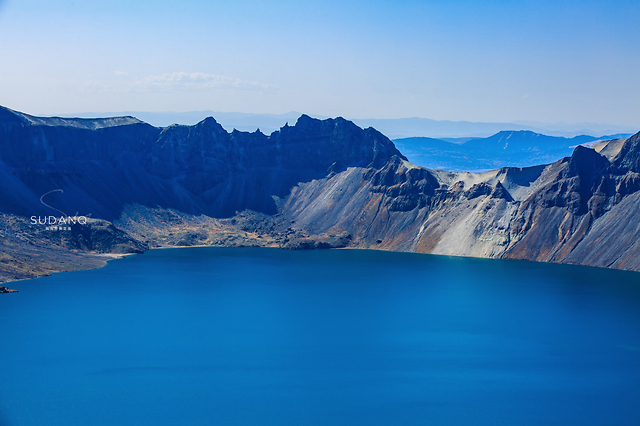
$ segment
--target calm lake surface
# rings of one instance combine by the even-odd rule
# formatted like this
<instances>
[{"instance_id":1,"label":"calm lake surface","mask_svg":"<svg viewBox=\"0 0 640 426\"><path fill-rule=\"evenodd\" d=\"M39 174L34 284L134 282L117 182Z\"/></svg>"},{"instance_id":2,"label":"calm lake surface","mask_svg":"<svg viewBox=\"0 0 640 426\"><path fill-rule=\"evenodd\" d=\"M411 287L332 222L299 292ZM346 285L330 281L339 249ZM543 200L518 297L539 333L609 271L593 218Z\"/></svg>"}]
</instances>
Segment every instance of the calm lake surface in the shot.
<instances>
[{"instance_id":1,"label":"calm lake surface","mask_svg":"<svg viewBox=\"0 0 640 426\"><path fill-rule=\"evenodd\" d=\"M10 285L21 293L0 295L0 425L548 425L640 425L640 273L514 261L485 260L385 252L346 250L293 252L270 249L195 248L158 250L112 262L100 270L65 273Z\"/></svg>"}]
</instances>

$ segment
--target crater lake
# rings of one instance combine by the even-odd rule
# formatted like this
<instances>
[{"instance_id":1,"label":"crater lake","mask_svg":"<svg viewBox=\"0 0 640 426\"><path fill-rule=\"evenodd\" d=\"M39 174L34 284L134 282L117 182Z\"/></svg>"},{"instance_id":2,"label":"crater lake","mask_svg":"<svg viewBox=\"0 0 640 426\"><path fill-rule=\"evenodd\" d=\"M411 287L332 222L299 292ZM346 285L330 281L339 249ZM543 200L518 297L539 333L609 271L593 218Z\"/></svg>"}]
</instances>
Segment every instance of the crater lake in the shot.
<instances>
[{"instance_id":1,"label":"crater lake","mask_svg":"<svg viewBox=\"0 0 640 426\"><path fill-rule=\"evenodd\" d=\"M106 267L11 283L20 293L0 295L0 426L43 425L377 425L638 425L640 416L640 273L577 266L358 250L293 251L259 248L189 248L156 250L110 262Z\"/></svg>"}]
</instances>

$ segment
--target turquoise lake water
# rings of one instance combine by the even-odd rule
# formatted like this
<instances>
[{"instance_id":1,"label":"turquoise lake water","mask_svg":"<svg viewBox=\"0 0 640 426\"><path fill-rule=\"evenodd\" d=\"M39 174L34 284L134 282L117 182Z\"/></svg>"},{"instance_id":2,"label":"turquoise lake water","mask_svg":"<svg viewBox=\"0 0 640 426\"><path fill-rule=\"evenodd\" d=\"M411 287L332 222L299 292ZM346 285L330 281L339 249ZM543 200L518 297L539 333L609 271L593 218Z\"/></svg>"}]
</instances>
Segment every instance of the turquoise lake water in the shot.
<instances>
[{"instance_id":1,"label":"turquoise lake water","mask_svg":"<svg viewBox=\"0 0 640 426\"><path fill-rule=\"evenodd\" d=\"M111 262L103 269L66 273L10 285L21 293L0 295L0 425L560 425L640 425L640 273L528 262L454 258L416 254L347 250L293 252L270 249L195 248L158 250Z\"/></svg>"}]
</instances>

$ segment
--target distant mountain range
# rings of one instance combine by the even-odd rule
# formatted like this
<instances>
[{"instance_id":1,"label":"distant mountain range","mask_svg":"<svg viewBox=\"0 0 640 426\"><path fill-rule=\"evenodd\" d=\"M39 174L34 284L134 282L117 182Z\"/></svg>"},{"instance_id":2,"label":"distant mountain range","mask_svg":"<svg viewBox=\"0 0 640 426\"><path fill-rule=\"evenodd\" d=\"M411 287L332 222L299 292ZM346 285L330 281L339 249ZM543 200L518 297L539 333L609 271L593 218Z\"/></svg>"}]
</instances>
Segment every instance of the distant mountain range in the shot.
<instances>
[{"instance_id":1,"label":"distant mountain range","mask_svg":"<svg viewBox=\"0 0 640 426\"><path fill-rule=\"evenodd\" d=\"M61 116L72 118L77 117L84 118L130 116L135 117L145 122L157 127L167 127L173 124L188 125L194 125L208 117L216 117L216 121L220 123L225 130L229 131L238 130L242 131L253 132L258 129L265 134L269 134L279 129L287 123L294 124L302 114L297 112L292 112L281 114L259 114L228 112L202 111L178 112L155 112L133 111L125 111L123 112L91 113L93 112L67 115ZM313 117L323 119L328 117L318 116Z\"/></svg>"},{"instance_id":2,"label":"distant mountain range","mask_svg":"<svg viewBox=\"0 0 640 426\"><path fill-rule=\"evenodd\" d=\"M372 128L363 129L343 118L319 120L302 114L293 126L287 125L269 135L257 132L226 131L213 117L190 126L155 127L131 117L93 119L36 117L0 107L0 280L27 278L57 271L100 266L106 260L98 254L140 252L149 247L186 245L265 246L298 249L343 247L411 251L436 254L533 260L640 270L640 135L596 144L593 149L578 145L570 156L549 164L523 168L507 167L480 174L433 170L413 165L386 136ZM506 131L478 145L507 146L515 135ZM78 224L67 217L88 216ZM532 140L542 136L524 135ZM51 218L59 223L51 228Z\"/></svg>"},{"instance_id":3,"label":"distant mountain range","mask_svg":"<svg viewBox=\"0 0 640 426\"><path fill-rule=\"evenodd\" d=\"M361 128L373 127L392 139L415 137L448 138L475 137L487 137L504 130L527 130L553 136L572 137L580 135L602 135L623 133L631 134L636 131L634 127L592 123L569 124L565 123L540 123L534 122L516 123L454 121L445 121L413 117L415 118L383 119L350 119ZM206 111L176 112L159 112L127 111L126 112L84 113L62 116L69 117L83 117L87 118L98 117L132 116L155 126L164 127L174 124L193 125L212 115L227 131L238 130L252 132L259 128L263 133L268 134L279 129L287 123L293 124L302 113L292 112L281 114L258 114ZM314 118L323 119L328 117L313 115Z\"/></svg>"},{"instance_id":4,"label":"distant mountain range","mask_svg":"<svg viewBox=\"0 0 640 426\"><path fill-rule=\"evenodd\" d=\"M628 138L632 134L622 134L606 135L598 137L583 135L570 138L549 136L529 131L502 131L486 138L439 139L418 137L413 138L395 139L394 143L408 158L412 163L427 168L454 171L462 171L481 172L508 166L517 167L526 167L541 164L548 164L570 155L578 145L591 146L599 141Z\"/></svg>"}]
</instances>

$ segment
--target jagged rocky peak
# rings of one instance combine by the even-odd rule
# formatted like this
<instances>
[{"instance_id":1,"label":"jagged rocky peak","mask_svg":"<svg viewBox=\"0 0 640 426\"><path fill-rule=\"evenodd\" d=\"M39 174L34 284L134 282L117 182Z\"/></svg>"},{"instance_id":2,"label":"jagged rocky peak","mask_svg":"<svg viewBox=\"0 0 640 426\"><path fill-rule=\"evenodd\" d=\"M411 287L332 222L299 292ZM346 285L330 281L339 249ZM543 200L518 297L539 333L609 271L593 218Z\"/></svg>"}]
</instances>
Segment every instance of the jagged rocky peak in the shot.
<instances>
[{"instance_id":1,"label":"jagged rocky peak","mask_svg":"<svg viewBox=\"0 0 640 426\"><path fill-rule=\"evenodd\" d=\"M220 128L221 129L226 132L222 126L217 122L214 117L210 116L209 116L194 125L197 128L204 128L215 129L217 132Z\"/></svg>"},{"instance_id":2,"label":"jagged rocky peak","mask_svg":"<svg viewBox=\"0 0 640 426\"><path fill-rule=\"evenodd\" d=\"M615 164L622 172L631 171L636 173L640 173L640 131L626 140L622 146L619 153L616 157Z\"/></svg>"},{"instance_id":3,"label":"jagged rocky peak","mask_svg":"<svg viewBox=\"0 0 640 426\"><path fill-rule=\"evenodd\" d=\"M200 133L209 134L213 135L215 138L228 137L228 133L213 117L209 116L193 126L192 127L192 131L196 133Z\"/></svg>"},{"instance_id":4,"label":"jagged rocky peak","mask_svg":"<svg viewBox=\"0 0 640 426\"><path fill-rule=\"evenodd\" d=\"M245 167L280 167L286 169L305 169L317 172L336 172L353 166L364 167L381 167L394 156L407 160L396 148L392 141L373 129L362 129L351 122L342 118L319 120L303 114L294 126L285 126L268 136L259 131L249 132L234 130L229 134L214 118L209 117L193 126L173 126L163 129L154 147L153 156L177 163L193 164L193 160L201 161L208 156L232 164L241 164Z\"/></svg>"},{"instance_id":5,"label":"jagged rocky peak","mask_svg":"<svg viewBox=\"0 0 640 426\"><path fill-rule=\"evenodd\" d=\"M302 114L294 126L287 125L268 136L258 132L227 131L211 116L195 125L158 128L140 122L120 126L117 121L36 118L0 107L0 211L24 216L52 214L39 199L57 188L64 190L47 196L46 201L60 211L77 212L125 224L138 235L162 233L168 220L149 221L149 208L175 211L196 219L185 232L198 237L181 237L175 241L199 242L204 221L218 234L220 225L233 228L238 212L252 210L257 222L238 228L249 242L248 234L269 228L264 239L284 245L294 233L304 238L285 247L311 247L343 245L459 255L520 258L640 269L640 231L637 226L640 195L640 133L626 140L617 154L605 157L590 149L577 146L572 156L548 165L523 168L505 168L478 174L429 170L410 164L389 139L372 128L363 129L342 117L320 120ZM136 250L136 246L121 238L108 226L94 229L73 247L85 250ZM143 212L134 219L122 219L131 205L139 205ZM495 138L505 137L515 132L500 132Z\"/></svg>"},{"instance_id":6,"label":"jagged rocky peak","mask_svg":"<svg viewBox=\"0 0 640 426\"><path fill-rule=\"evenodd\" d=\"M159 157L175 162L184 161L185 157L192 156L213 155L217 152L225 152L229 146L230 134L212 117L207 117L196 124L191 126L176 125L168 127L162 130L156 142L153 153Z\"/></svg>"},{"instance_id":7,"label":"jagged rocky peak","mask_svg":"<svg viewBox=\"0 0 640 426\"><path fill-rule=\"evenodd\" d=\"M556 168L559 172L555 177L545 182L543 186L529 197L523 205L524 208L541 208L560 207L565 209L572 214L579 216L583 215L590 211L589 200L599 183L599 179L611 164L606 158L589 148L577 146L571 157L565 158L549 166L549 170Z\"/></svg>"},{"instance_id":8,"label":"jagged rocky peak","mask_svg":"<svg viewBox=\"0 0 640 426\"><path fill-rule=\"evenodd\" d=\"M578 145L568 159L568 163L567 176L579 176L583 177L592 176L601 172L610 165L610 163L607 158L599 154L595 150Z\"/></svg>"},{"instance_id":9,"label":"jagged rocky peak","mask_svg":"<svg viewBox=\"0 0 640 426\"><path fill-rule=\"evenodd\" d=\"M296 144L301 155L309 157L310 163L321 164L333 164L336 171L352 166L365 167L381 167L395 155L406 161L406 159L397 149L391 140L372 128L362 129L352 122L340 117L333 119L321 120L302 115L293 127L289 126L282 127L278 132L274 132L270 137L280 146Z\"/></svg>"},{"instance_id":10,"label":"jagged rocky peak","mask_svg":"<svg viewBox=\"0 0 640 426\"><path fill-rule=\"evenodd\" d=\"M294 126L286 126L268 136L258 132L228 132L211 116L192 126L177 125L159 128L135 121L133 125L97 126L112 121L40 118L0 109L0 157L11 174L12 184L0 190L0 207L10 212L39 212L39 197L52 189L63 189L65 195L57 207L65 211L91 211L97 218L116 219L125 204L135 203L151 206L161 206L195 214L203 213L217 217L226 217L247 209L269 214L277 212L273 197L284 198L297 183L328 177L352 167L381 169L392 157L404 158L389 139L373 129L363 129L342 118L319 120L303 115Z\"/></svg>"},{"instance_id":11,"label":"jagged rocky peak","mask_svg":"<svg viewBox=\"0 0 640 426\"><path fill-rule=\"evenodd\" d=\"M433 196L436 190L440 185L435 177L426 169L415 166L402 159L398 156L393 156L381 169L370 169L363 177L371 181L371 193L380 193L384 194L386 204L390 211L409 211L417 207L422 208L427 204L429 197Z\"/></svg>"}]
</instances>

